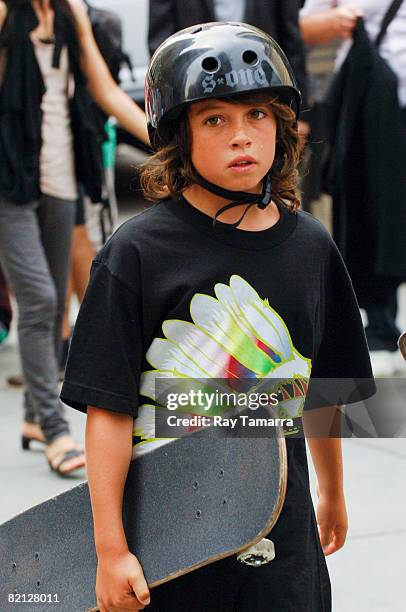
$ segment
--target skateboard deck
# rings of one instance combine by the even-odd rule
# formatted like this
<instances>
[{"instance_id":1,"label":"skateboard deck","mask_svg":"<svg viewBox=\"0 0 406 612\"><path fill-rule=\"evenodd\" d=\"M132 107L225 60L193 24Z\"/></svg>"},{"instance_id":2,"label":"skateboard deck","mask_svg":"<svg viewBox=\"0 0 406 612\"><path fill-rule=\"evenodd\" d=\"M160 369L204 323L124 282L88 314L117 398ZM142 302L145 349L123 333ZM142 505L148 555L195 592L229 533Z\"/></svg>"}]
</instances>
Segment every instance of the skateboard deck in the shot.
<instances>
[{"instance_id":1,"label":"skateboard deck","mask_svg":"<svg viewBox=\"0 0 406 612\"><path fill-rule=\"evenodd\" d=\"M241 552L260 541L272 528L280 513L286 492L287 464L285 440L280 429L271 426L265 434L258 431L258 437L243 438L237 427L233 437L225 436L220 427L209 427L170 442L138 457L131 463L124 492L123 521L130 550L139 558L150 588L220 559ZM95 584L97 562L94 543L91 507L87 482L28 510L0 526L0 609L4 612L17 610L16 603L8 603L8 594L38 594L49 599L30 603L20 598L20 607L27 611L48 612L52 606L60 612L83 612L96 605ZM255 417L270 415L259 409Z\"/></svg>"},{"instance_id":2,"label":"skateboard deck","mask_svg":"<svg viewBox=\"0 0 406 612\"><path fill-rule=\"evenodd\" d=\"M405 360L406 360L406 331L404 332L403 332L398 341L398 344L401 352Z\"/></svg>"}]
</instances>

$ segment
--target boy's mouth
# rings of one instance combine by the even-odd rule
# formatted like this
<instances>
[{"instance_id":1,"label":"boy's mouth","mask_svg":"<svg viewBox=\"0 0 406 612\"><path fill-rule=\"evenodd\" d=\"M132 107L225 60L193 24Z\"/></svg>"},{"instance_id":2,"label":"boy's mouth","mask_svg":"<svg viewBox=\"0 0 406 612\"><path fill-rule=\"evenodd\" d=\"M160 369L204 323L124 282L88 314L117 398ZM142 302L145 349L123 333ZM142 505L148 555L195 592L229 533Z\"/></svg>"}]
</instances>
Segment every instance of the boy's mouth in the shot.
<instances>
[{"instance_id":1,"label":"boy's mouth","mask_svg":"<svg viewBox=\"0 0 406 612\"><path fill-rule=\"evenodd\" d=\"M230 163L228 167L232 170L238 172L245 172L252 169L257 163L255 159L249 156L239 156Z\"/></svg>"}]
</instances>

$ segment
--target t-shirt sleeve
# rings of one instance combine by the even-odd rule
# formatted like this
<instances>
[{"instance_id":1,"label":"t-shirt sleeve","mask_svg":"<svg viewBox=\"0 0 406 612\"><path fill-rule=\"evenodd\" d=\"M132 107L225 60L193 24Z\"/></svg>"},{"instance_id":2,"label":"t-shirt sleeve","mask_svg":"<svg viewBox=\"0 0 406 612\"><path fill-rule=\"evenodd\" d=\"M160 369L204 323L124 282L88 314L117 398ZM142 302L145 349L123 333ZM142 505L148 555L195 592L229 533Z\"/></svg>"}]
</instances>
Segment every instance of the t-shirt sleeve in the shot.
<instances>
[{"instance_id":1,"label":"t-shirt sleeve","mask_svg":"<svg viewBox=\"0 0 406 612\"><path fill-rule=\"evenodd\" d=\"M350 277L335 243L331 241L330 254L324 269L319 311L321 336L312 367L311 376L305 409L359 402L373 395L376 391L366 339L359 308Z\"/></svg>"},{"instance_id":2,"label":"t-shirt sleeve","mask_svg":"<svg viewBox=\"0 0 406 612\"><path fill-rule=\"evenodd\" d=\"M76 323L71 343L61 398L64 403L82 412L86 412L89 405L120 413L137 416L139 402L138 395L140 371L142 366L142 327L140 321L140 299L136 292L111 272L104 262L95 260L92 267L89 283Z\"/></svg>"}]
</instances>

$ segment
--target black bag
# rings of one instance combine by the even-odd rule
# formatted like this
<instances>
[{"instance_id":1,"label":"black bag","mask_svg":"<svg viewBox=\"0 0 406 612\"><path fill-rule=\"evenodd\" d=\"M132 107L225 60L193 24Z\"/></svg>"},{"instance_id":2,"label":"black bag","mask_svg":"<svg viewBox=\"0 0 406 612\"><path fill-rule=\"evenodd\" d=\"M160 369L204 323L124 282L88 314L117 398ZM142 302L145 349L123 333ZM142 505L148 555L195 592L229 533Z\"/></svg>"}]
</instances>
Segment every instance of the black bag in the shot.
<instances>
[{"instance_id":1,"label":"black bag","mask_svg":"<svg viewBox=\"0 0 406 612\"><path fill-rule=\"evenodd\" d=\"M336 106L334 102L337 96L337 90L340 90L342 86L341 81L340 70L334 76L328 90L324 101L325 111L325 129L329 133L327 137L327 149L323 163L321 174L322 191L334 197L336 179L334 175L334 144L338 120L333 110ZM389 26L397 14L404 0L393 0L386 12L382 20L379 32L373 43L378 50L381 43L387 32ZM362 22L362 17L357 20Z\"/></svg>"},{"instance_id":2,"label":"black bag","mask_svg":"<svg viewBox=\"0 0 406 612\"><path fill-rule=\"evenodd\" d=\"M121 68L126 65L129 69L132 76L133 67L129 55L122 49L122 26L120 17L112 11L93 7L87 2L86 2L95 40L104 59L115 81L120 82L119 75Z\"/></svg>"}]
</instances>

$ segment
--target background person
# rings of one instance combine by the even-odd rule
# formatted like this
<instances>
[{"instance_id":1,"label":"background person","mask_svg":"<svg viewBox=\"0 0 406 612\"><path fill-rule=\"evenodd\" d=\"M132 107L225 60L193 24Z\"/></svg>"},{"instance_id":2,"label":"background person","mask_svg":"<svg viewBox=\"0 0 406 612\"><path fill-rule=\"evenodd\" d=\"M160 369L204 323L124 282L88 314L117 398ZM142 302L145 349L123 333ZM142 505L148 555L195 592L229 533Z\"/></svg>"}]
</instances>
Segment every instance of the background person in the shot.
<instances>
[{"instance_id":1,"label":"background person","mask_svg":"<svg viewBox=\"0 0 406 612\"><path fill-rule=\"evenodd\" d=\"M65 367L68 353L72 330L69 316L72 296L76 296L79 304L82 302L89 279L91 264L96 253L96 251L89 237L86 223L85 208L83 197L79 195L76 206L76 210L75 223L72 234L71 261L70 271L67 286L66 302L62 328L62 342L58 362L61 378L63 378L63 374Z\"/></svg>"},{"instance_id":2,"label":"background person","mask_svg":"<svg viewBox=\"0 0 406 612\"><path fill-rule=\"evenodd\" d=\"M406 216L406 188L403 170L406 160L406 2L398 3L397 9L379 45L379 55L384 60L397 81L393 97L389 97L391 77L382 77L382 85L378 91L377 73L370 77L361 100L357 107L357 116L351 119L351 99L353 108L366 74L364 56L358 55L354 65L348 70L357 75L352 86L348 75L340 81L343 87L353 87L346 94L349 104L342 103L339 112L348 107L347 117L336 133L337 140L331 151L330 167L342 168L342 177L349 176L348 181L340 180L340 185L333 185L334 236L348 265L360 305L365 308L368 318L366 333L375 376L387 376L405 367L396 346L400 331L397 325L397 291L400 283L406 280L405 222ZM310 44L322 44L338 38L343 40L337 55L337 69L342 66L352 45L351 37L356 27L358 16L362 16L369 39L375 42L389 8L394 6L391 0L359 0L349 3L342 0L307 0L301 13L301 27L304 40ZM341 155L345 139L352 144L347 155ZM334 133L337 121L330 119L329 131ZM334 95L337 100L341 94L335 85ZM335 107L331 96L330 107Z\"/></svg>"},{"instance_id":3,"label":"background person","mask_svg":"<svg viewBox=\"0 0 406 612\"><path fill-rule=\"evenodd\" d=\"M30 439L41 439L46 441L46 455L51 469L62 475L83 466L85 462L84 451L72 438L57 391L57 360L61 337L61 323L64 310L72 231L78 181L92 199L98 200L101 187L101 152L102 130L92 122L90 94L107 115L116 115L123 127L144 141L148 141L144 113L115 83L96 45L85 5L79 0L10 0L0 1L1 55L0 121L0 259L5 275L18 303L19 315L18 333L23 373L26 383L24 421L22 430L23 448L28 448Z\"/></svg>"}]
</instances>

